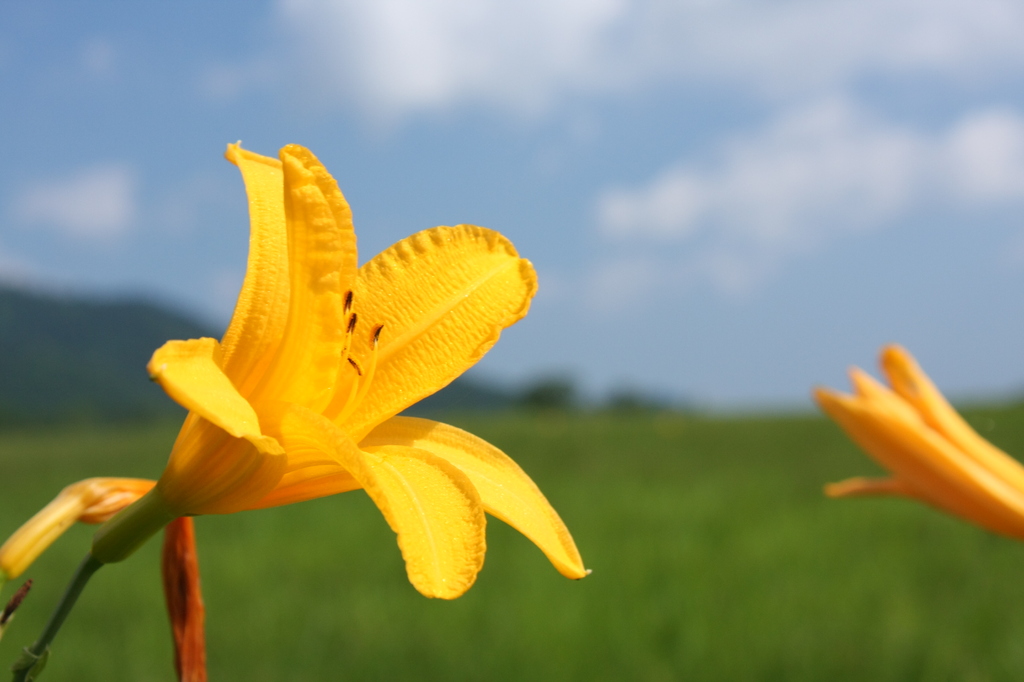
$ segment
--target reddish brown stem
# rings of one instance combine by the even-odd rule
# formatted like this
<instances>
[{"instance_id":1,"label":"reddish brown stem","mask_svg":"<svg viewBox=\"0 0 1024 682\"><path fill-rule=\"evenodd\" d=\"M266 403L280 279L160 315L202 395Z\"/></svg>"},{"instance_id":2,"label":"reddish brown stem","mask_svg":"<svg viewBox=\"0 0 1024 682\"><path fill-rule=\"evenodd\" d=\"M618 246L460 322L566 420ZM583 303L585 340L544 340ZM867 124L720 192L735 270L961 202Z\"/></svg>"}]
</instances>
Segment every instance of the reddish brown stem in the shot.
<instances>
[{"instance_id":1,"label":"reddish brown stem","mask_svg":"<svg viewBox=\"0 0 1024 682\"><path fill-rule=\"evenodd\" d=\"M175 665L180 682L207 682L205 642L205 609L202 598L193 520L189 517L179 517L166 526L162 557L162 575L165 595L175 646Z\"/></svg>"}]
</instances>

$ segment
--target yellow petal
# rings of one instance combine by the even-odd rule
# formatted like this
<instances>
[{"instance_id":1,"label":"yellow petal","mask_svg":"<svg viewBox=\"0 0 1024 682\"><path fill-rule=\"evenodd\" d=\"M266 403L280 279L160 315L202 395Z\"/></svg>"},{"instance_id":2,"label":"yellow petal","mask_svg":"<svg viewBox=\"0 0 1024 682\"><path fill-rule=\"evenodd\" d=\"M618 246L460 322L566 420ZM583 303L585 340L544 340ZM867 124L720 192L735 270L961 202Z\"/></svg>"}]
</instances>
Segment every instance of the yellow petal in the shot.
<instances>
[{"instance_id":1,"label":"yellow petal","mask_svg":"<svg viewBox=\"0 0 1024 682\"><path fill-rule=\"evenodd\" d=\"M277 433L281 434L282 441L287 453L287 463L285 473L275 487L248 508L255 509L279 506L309 500L359 489L361 485L340 462L344 459L359 461L362 457L357 448L344 434L336 433L337 429L334 425L324 426L325 420L303 408L288 404L275 404L266 414L265 423ZM345 458L338 455L339 450L347 451ZM325 435L325 428L331 432Z\"/></svg>"},{"instance_id":2,"label":"yellow petal","mask_svg":"<svg viewBox=\"0 0 1024 682\"><path fill-rule=\"evenodd\" d=\"M824 489L826 496L834 498L868 496L912 496L912 491L904 482L895 478L875 478L855 477L835 483L827 484Z\"/></svg>"},{"instance_id":3,"label":"yellow petal","mask_svg":"<svg viewBox=\"0 0 1024 682\"><path fill-rule=\"evenodd\" d=\"M16 578L48 547L68 528L77 521L88 523L101 523L137 500L155 486L155 481L140 479L108 478L90 478L68 486L61 491L56 498L24 524L0 548L0 580Z\"/></svg>"},{"instance_id":4,"label":"yellow petal","mask_svg":"<svg viewBox=\"0 0 1024 682\"><path fill-rule=\"evenodd\" d=\"M228 146L226 157L241 170L249 202L250 230L248 263L245 277L231 321L222 341L224 370L245 396L257 384L282 336L287 318L289 294L287 236L284 203L284 181L280 161L244 150L236 143Z\"/></svg>"},{"instance_id":5,"label":"yellow petal","mask_svg":"<svg viewBox=\"0 0 1024 682\"><path fill-rule=\"evenodd\" d=\"M354 287L356 276L356 242L349 207L333 179L309 151L294 144L281 150L284 179L285 212L287 217L290 294L287 323L281 343L264 378L251 397L255 405L267 400L293 402L319 412L330 402L346 341L345 300Z\"/></svg>"},{"instance_id":6,"label":"yellow petal","mask_svg":"<svg viewBox=\"0 0 1024 682\"><path fill-rule=\"evenodd\" d=\"M996 532L1024 539L1024 497L928 427L912 428L866 401L857 398L819 389L814 395L821 408L841 426L853 440L901 480L912 495Z\"/></svg>"},{"instance_id":7,"label":"yellow petal","mask_svg":"<svg viewBox=\"0 0 1024 682\"><path fill-rule=\"evenodd\" d=\"M363 486L344 468L339 465L327 465L320 467L309 467L286 473L277 487L246 509L262 509L291 504L356 490Z\"/></svg>"},{"instance_id":8,"label":"yellow petal","mask_svg":"<svg viewBox=\"0 0 1024 682\"><path fill-rule=\"evenodd\" d=\"M343 426L357 441L378 424L426 396L438 391L480 359L498 339L501 330L525 316L537 287L535 271L529 261L520 258L511 243L496 232L471 225L427 229L396 244L360 268L354 301L361 321L384 327L379 340L376 375L367 395ZM354 350L357 359L371 356L371 337L368 333L356 335Z\"/></svg>"},{"instance_id":9,"label":"yellow petal","mask_svg":"<svg viewBox=\"0 0 1024 682\"><path fill-rule=\"evenodd\" d=\"M397 535L409 578L418 591L429 597L452 599L461 595L472 585L483 563L485 548L485 517L478 493L465 474L444 460L428 452L414 448L387 446L361 450L355 446L345 433L321 416L299 407L284 414L281 424L282 437L288 450L311 450L334 454L338 462L359 481Z\"/></svg>"},{"instance_id":10,"label":"yellow petal","mask_svg":"<svg viewBox=\"0 0 1024 682\"><path fill-rule=\"evenodd\" d=\"M187 409L197 414L236 438L245 438L263 453L283 455L284 451L275 439L262 434L257 414L247 400L241 396L220 366L220 346L215 339L203 338L186 341L170 341L155 352L147 368L152 379L160 384L170 397Z\"/></svg>"},{"instance_id":11,"label":"yellow petal","mask_svg":"<svg viewBox=\"0 0 1024 682\"><path fill-rule=\"evenodd\" d=\"M514 461L499 449L465 431L442 423L417 418L393 417L373 430L359 445L364 448L399 445L428 451L454 465L468 477L479 494L485 510L509 524L525 535L543 551L561 574L577 580L588 574L568 529L536 485Z\"/></svg>"},{"instance_id":12,"label":"yellow petal","mask_svg":"<svg viewBox=\"0 0 1024 682\"><path fill-rule=\"evenodd\" d=\"M1024 466L979 435L955 410L946 400L906 350L896 345L884 348L882 355L882 367L895 391L917 409L927 424L941 433L975 461L1024 494Z\"/></svg>"},{"instance_id":13,"label":"yellow petal","mask_svg":"<svg viewBox=\"0 0 1024 682\"><path fill-rule=\"evenodd\" d=\"M424 450L395 446L384 446L367 450L376 457L367 458L374 477L363 486L381 510L392 529L396 532L410 581L423 596L446 599L456 599L471 587L483 565L485 550L485 518L479 495L465 474L444 460Z\"/></svg>"}]
</instances>

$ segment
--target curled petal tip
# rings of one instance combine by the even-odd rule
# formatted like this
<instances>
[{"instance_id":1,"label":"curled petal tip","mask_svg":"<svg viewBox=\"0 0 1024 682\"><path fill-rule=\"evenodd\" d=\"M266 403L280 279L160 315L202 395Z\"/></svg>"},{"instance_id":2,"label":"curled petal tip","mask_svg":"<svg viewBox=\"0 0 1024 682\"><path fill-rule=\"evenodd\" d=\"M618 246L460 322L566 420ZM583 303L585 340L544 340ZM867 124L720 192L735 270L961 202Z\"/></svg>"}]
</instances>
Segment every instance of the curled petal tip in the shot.
<instances>
[{"instance_id":1,"label":"curled petal tip","mask_svg":"<svg viewBox=\"0 0 1024 682\"><path fill-rule=\"evenodd\" d=\"M911 360L912 358L911 354L901 345L893 343L885 345L881 352L881 357L883 362L888 359Z\"/></svg>"},{"instance_id":2,"label":"curled petal tip","mask_svg":"<svg viewBox=\"0 0 1024 682\"><path fill-rule=\"evenodd\" d=\"M241 140L239 140L234 143L228 143L225 151L224 158L234 163L237 155L241 150Z\"/></svg>"},{"instance_id":3,"label":"curled petal tip","mask_svg":"<svg viewBox=\"0 0 1024 682\"><path fill-rule=\"evenodd\" d=\"M823 408L827 404L831 404L836 402L843 396L838 392L830 388L819 386L817 386L812 389L812 397L819 406Z\"/></svg>"},{"instance_id":4,"label":"curled petal tip","mask_svg":"<svg viewBox=\"0 0 1024 682\"><path fill-rule=\"evenodd\" d=\"M560 572L563 576L573 580L581 580L592 574L592 569L586 568L581 564L572 568L566 567L560 570Z\"/></svg>"},{"instance_id":5,"label":"curled petal tip","mask_svg":"<svg viewBox=\"0 0 1024 682\"><path fill-rule=\"evenodd\" d=\"M856 386L859 381L863 381L865 378L870 379L870 375L862 369L856 365L852 365L847 368L847 375L854 386Z\"/></svg>"},{"instance_id":6,"label":"curled petal tip","mask_svg":"<svg viewBox=\"0 0 1024 682\"><path fill-rule=\"evenodd\" d=\"M888 372L899 371L905 372L912 371L917 368L917 364L914 358L910 353L900 346L891 345L884 348L880 355L880 363L884 370Z\"/></svg>"}]
</instances>

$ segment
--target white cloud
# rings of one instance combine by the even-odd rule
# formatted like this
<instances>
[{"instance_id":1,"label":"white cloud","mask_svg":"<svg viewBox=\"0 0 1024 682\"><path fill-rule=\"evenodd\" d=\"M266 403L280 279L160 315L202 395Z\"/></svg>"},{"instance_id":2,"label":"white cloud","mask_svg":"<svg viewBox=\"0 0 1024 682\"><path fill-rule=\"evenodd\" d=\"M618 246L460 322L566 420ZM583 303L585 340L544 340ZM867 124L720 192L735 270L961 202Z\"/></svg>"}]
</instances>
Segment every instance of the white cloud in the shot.
<instances>
[{"instance_id":1,"label":"white cloud","mask_svg":"<svg viewBox=\"0 0 1024 682\"><path fill-rule=\"evenodd\" d=\"M609 188L598 200L598 217L605 234L681 238L709 228L743 232L747 238L771 243L796 238L812 225L861 226L893 214L904 206L919 182L927 145L914 133L876 123L843 100L831 100L790 113L756 135L727 141L709 164L681 164L667 170L643 188Z\"/></svg>"},{"instance_id":2,"label":"white cloud","mask_svg":"<svg viewBox=\"0 0 1024 682\"><path fill-rule=\"evenodd\" d=\"M1024 200L1024 117L1007 110L984 110L967 115L946 131L928 135L875 119L843 99L833 99L787 113L760 132L726 141L707 161L675 164L641 187L611 187L596 199L597 220L605 236L619 240L690 243L696 255L691 265L724 289L734 290L749 286L786 256L810 249L837 232L877 228L926 203L970 207Z\"/></svg>"},{"instance_id":3,"label":"white cloud","mask_svg":"<svg viewBox=\"0 0 1024 682\"><path fill-rule=\"evenodd\" d=\"M844 87L863 76L925 73L972 82L1018 72L1024 65L1024 5L1014 0L783 0L523 0L514 4L480 0L278 0L278 8L314 81L368 109L394 116L479 102L524 111L539 110L568 94L634 90L654 81L727 84L773 96L804 97Z\"/></svg>"},{"instance_id":4,"label":"white cloud","mask_svg":"<svg viewBox=\"0 0 1024 682\"><path fill-rule=\"evenodd\" d=\"M945 143L945 161L952 185L964 199L977 201L986 201L1024 197L1024 127L1021 117L1010 111L994 110L977 113L961 121L950 133Z\"/></svg>"},{"instance_id":5,"label":"white cloud","mask_svg":"<svg viewBox=\"0 0 1024 682\"><path fill-rule=\"evenodd\" d=\"M16 200L14 210L16 217L25 223L55 228L73 236L94 239L107 239L120 235L130 228L137 211L136 189L138 181L133 170L127 166L112 164L87 168L69 176L28 186Z\"/></svg>"},{"instance_id":6,"label":"white cloud","mask_svg":"<svg viewBox=\"0 0 1024 682\"><path fill-rule=\"evenodd\" d=\"M407 110L442 109L468 101L483 100L519 109L532 109L543 106L554 88L560 89L568 83L592 80L600 74L587 74L606 32L626 10L627 0L524 0L512 4L479 0L380 0L370 3L340 0L281 0L280 8L318 73L328 79L324 86L352 95L362 106L382 113L399 113Z\"/></svg>"}]
</instances>

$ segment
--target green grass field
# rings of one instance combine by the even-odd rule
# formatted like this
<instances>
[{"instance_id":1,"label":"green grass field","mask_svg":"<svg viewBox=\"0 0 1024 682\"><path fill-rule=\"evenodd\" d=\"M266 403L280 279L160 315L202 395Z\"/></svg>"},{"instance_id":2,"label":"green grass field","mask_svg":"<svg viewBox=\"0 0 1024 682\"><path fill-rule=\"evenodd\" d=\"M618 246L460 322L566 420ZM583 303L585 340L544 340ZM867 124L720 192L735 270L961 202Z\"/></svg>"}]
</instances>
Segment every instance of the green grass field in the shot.
<instances>
[{"instance_id":1,"label":"green grass field","mask_svg":"<svg viewBox=\"0 0 1024 682\"><path fill-rule=\"evenodd\" d=\"M562 578L531 543L497 520L489 519L487 564L471 592L455 602L427 601L409 585L392 532L361 491L275 510L197 519L206 605L211 680L703 680L1015 680L1024 675L1024 545L982 531L914 503L897 500L826 501L820 493L823 482L877 470L831 423L815 417L713 418L678 416L523 416L453 419L507 451L533 476L568 524L593 575L577 583ZM170 640L158 579L158 540L136 555L97 574L55 643L43 681L173 680ZM0 435L0 536L11 532L67 483L91 475L158 476L176 426L77 427ZM7 666L35 636L89 542L92 527L78 526L61 539L28 573L37 584L0 646L0 665ZM1024 407L972 410L967 415L982 433L1012 453L1024 453Z\"/></svg>"}]
</instances>

